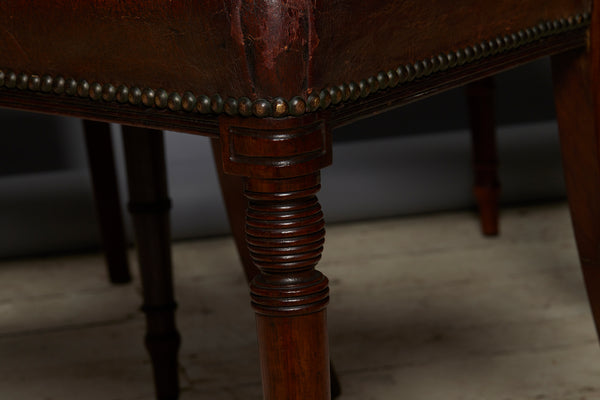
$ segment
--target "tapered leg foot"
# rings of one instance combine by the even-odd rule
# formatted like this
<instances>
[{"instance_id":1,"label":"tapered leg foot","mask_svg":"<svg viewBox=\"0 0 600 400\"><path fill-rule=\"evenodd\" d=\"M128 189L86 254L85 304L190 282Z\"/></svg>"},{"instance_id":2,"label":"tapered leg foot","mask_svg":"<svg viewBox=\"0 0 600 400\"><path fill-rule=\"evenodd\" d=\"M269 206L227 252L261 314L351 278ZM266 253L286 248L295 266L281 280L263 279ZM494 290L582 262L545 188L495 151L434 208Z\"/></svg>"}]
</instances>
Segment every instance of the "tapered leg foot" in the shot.
<instances>
[{"instance_id":1,"label":"tapered leg foot","mask_svg":"<svg viewBox=\"0 0 600 400\"><path fill-rule=\"evenodd\" d=\"M126 159L130 201L129 209L132 216L138 254L144 301L143 310L146 316L147 331L145 343L152 360L157 400L176 400L179 394L178 365L177 355L180 343L180 337L175 325L175 314L176 304L174 298L171 260L169 216L170 202L168 196L162 132L123 126L123 140Z\"/></svg>"},{"instance_id":2,"label":"tapered leg foot","mask_svg":"<svg viewBox=\"0 0 600 400\"><path fill-rule=\"evenodd\" d=\"M489 236L497 235L499 231L499 210L498 203L500 188L498 173L498 168L494 110L494 80L490 77L468 84L466 90L469 112L472 141L474 184L473 190L479 211L481 230L484 235Z\"/></svg>"},{"instance_id":3,"label":"tapered leg foot","mask_svg":"<svg viewBox=\"0 0 600 400\"><path fill-rule=\"evenodd\" d=\"M87 154L94 195L97 218L100 230L101 240L109 276L111 282L117 284L131 282L127 254L127 246L121 210L111 136L109 124L95 121L83 120Z\"/></svg>"}]
</instances>

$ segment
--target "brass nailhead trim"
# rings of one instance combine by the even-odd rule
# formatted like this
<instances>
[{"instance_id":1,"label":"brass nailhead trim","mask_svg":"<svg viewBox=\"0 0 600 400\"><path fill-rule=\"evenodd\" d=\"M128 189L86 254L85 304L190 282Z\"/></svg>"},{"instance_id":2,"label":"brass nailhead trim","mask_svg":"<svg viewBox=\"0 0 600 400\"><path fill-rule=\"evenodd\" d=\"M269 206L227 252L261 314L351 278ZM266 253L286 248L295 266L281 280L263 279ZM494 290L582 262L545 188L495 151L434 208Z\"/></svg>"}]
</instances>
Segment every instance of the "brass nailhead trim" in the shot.
<instances>
[{"instance_id":1,"label":"brass nailhead trim","mask_svg":"<svg viewBox=\"0 0 600 400\"><path fill-rule=\"evenodd\" d=\"M305 100L301 95L288 100L277 96L274 100L260 99L253 101L246 97L223 99L218 93L212 96L202 95L197 96L188 91L182 94L176 92L170 93L163 89L141 88L134 86L121 85L117 87L109 83L91 82L56 76L19 73L0 69L0 87L6 88L81 97L97 101L114 102L190 113L240 115L246 117L253 115L260 118L273 117L299 116L345 102L358 100L378 91L397 86L442 71L469 63L528 44L546 37L588 26L591 18L588 12L556 20L543 22L535 26L514 33L501 36L458 50L401 66L393 70L383 71L358 82L350 82L325 88L318 92L311 92Z\"/></svg>"}]
</instances>

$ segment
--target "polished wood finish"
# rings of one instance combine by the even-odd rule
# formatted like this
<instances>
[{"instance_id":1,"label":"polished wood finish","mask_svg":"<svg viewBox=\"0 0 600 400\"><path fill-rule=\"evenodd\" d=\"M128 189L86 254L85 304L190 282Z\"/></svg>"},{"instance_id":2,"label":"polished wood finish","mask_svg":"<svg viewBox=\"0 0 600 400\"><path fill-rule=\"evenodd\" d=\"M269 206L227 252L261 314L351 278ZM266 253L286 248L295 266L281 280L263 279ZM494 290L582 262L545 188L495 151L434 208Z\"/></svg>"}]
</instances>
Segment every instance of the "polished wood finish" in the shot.
<instances>
[{"instance_id":1,"label":"polished wood finish","mask_svg":"<svg viewBox=\"0 0 600 400\"><path fill-rule=\"evenodd\" d=\"M473 190L479 211L479 215L482 233L487 236L496 236L499 232L499 210L498 206L500 187L498 175L498 165L496 140L494 104L494 79L490 77L472 83L466 86L466 91L469 113L472 147L473 154L472 159L474 178Z\"/></svg>"},{"instance_id":2,"label":"polished wood finish","mask_svg":"<svg viewBox=\"0 0 600 400\"><path fill-rule=\"evenodd\" d=\"M257 276L260 272L253 262L248 246L246 244L246 214L248 207L248 200L244 194L244 179L239 176L225 174L223 167L222 157L220 144L218 140L212 139L211 144L217 172L224 202L225 203L230 227L246 277L249 283ZM332 363L330 363L331 397L335 398L341 395L341 385Z\"/></svg>"},{"instance_id":3,"label":"polished wood finish","mask_svg":"<svg viewBox=\"0 0 600 400\"><path fill-rule=\"evenodd\" d=\"M250 285L253 306L257 314L257 325L265 399L331 399L330 376L325 308L329 299L328 280L315 268L321 256L325 234L323 216L316 194L320 187L319 170L331 163L331 134L325 122L317 116L296 119L255 121L225 117L221 119L221 145L224 173L244 174L245 180L244 193L249 202L246 217L246 241L253 263L260 271ZM267 157L274 153L281 157Z\"/></svg>"},{"instance_id":4,"label":"polished wood finish","mask_svg":"<svg viewBox=\"0 0 600 400\"><path fill-rule=\"evenodd\" d=\"M247 243L254 261L261 271L251 284L253 305L257 314L257 326L265 400L286 399L309 399L321 400L330 399L330 379L327 330L325 308L328 301L328 290L327 279L314 269L323 249L324 233L323 215L315 195L319 187L318 173L296 179L282 179L274 182L261 179L248 179L245 193L249 200L247 223ZM277 346L269 345L277 342Z\"/></svg>"},{"instance_id":5,"label":"polished wood finish","mask_svg":"<svg viewBox=\"0 0 600 400\"><path fill-rule=\"evenodd\" d=\"M123 140L125 153L130 201L129 208L132 217L138 256L144 303L142 308L146 316L146 332L145 343L152 360L157 400L173 400L178 398L179 393L177 353L180 345L180 337L175 324L175 314L176 304L174 298L171 260L169 215L170 201L168 196L164 152L163 133L159 131L123 126Z\"/></svg>"},{"instance_id":6,"label":"polished wood finish","mask_svg":"<svg viewBox=\"0 0 600 400\"><path fill-rule=\"evenodd\" d=\"M595 8L588 48L552 57L554 81L556 108L560 131L561 146L569 204L581 266L596 327L600 333L600 146L600 8Z\"/></svg>"},{"instance_id":7,"label":"polished wood finish","mask_svg":"<svg viewBox=\"0 0 600 400\"><path fill-rule=\"evenodd\" d=\"M93 190L97 216L102 245L111 283L127 283L131 281L127 253L127 245L121 210L121 206L110 130L110 126L105 123L83 120L85 142Z\"/></svg>"}]
</instances>

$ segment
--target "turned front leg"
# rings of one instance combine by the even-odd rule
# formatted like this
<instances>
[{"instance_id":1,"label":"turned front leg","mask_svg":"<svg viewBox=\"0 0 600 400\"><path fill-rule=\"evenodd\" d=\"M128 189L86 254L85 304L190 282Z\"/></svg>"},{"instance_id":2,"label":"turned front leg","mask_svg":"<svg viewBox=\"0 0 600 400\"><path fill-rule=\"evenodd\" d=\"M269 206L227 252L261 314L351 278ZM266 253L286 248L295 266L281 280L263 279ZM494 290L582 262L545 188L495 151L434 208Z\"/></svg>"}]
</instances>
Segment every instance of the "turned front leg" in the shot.
<instances>
[{"instance_id":1,"label":"turned front leg","mask_svg":"<svg viewBox=\"0 0 600 400\"><path fill-rule=\"evenodd\" d=\"M247 215L247 243L254 262L261 272L251 283L252 304L257 314L257 325L265 399L330 399L328 343L325 308L329 299L328 280L314 268L321 257L325 233L323 216L320 205L315 195L319 188L319 174L304 177L285 180L270 180L248 179L245 192L249 200Z\"/></svg>"},{"instance_id":2,"label":"turned front leg","mask_svg":"<svg viewBox=\"0 0 600 400\"><path fill-rule=\"evenodd\" d=\"M328 279L315 269L323 250L325 230L322 211L316 195L320 187L320 169L331 163L331 144L330 133L324 121L316 115L304 118L268 119L221 118L220 125L223 169L225 173L245 176L244 194L248 200L246 219L246 241L252 261L260 272L251 283L252 304L256 313L264 395L265 400L329 400L331 396L328 341L326 318L326 308L329 298Z\"/></svg>"}]
</instances>

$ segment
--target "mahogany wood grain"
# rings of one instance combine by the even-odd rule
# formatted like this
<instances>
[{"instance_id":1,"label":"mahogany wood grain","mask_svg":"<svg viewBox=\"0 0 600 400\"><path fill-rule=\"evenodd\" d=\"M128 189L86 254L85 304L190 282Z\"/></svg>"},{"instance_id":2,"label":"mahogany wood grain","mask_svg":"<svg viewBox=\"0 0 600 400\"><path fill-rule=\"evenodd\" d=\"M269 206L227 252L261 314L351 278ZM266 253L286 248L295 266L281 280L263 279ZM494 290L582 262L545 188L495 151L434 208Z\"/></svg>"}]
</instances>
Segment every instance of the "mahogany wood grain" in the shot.
<instances>
[{"instance_id":1,"label":"mahogany wood grain","mask_svg":"<svg viewBox=\"0 0 600 400\"><path fill-rule=\"evenodd\" d=\"M249 283L257 276L260 272L253 262L249 249L246 244L246 214L248 207L248 200L244 195L244 179L239 176L224 174L220 143L218 139L212 139L211 142L215 164L231 230L246 277ZM330 366L331 394L332 398L336 398L341 395L342 389L339 379L331 361Z\"/></svg>"},{"instance_id":2,"label":"mahogany wood grain","mask_svg":"<svg viewBox=\"0 0 600 400\"><path fill-rule=\"evenodd\" d=\"M600 333L600 119L600 8L595 7L588 48L555 56L552 60L556 107L559 126L565 178L572 221L580 260L591 308L597 331Z\"/></svg>"},{"instance_id":3,"label":"mahogany wood grain","mask_svg":"<svg viewBox=\"0 0 600 400\"><path fill-rule=\"evenodd\" d=\"M100 235L110 280L114 283L126 283L131 281L127 253L127 245L123 222L119 192L111 137L110 126L105 123L83 120L85 142L93 190Z\"/></svg>"},{"instance_id":4,"label":"mahogany wood grain","mask_svg":"<svg viewBox=\"0 0 600 400\"><path fill-rule=\"evenodd\" d=\"M473 190L479 211L480 222L482 233L487 236L494 236L499 234L499 212L498 203L500 187L498 175L498 164L496 144L496 134L494 106L494 79L490 77L472 83L466 86L466 93L469 113L472 147L472 161L474 176L474 183Z\"/></svg>"},{"instance_id":5,"label":"mahogany wood grain","mask_svg":"<svg viewBox=\"0 0 600 400\"><path fill-rule=\"evenodd\" d=\"M254 261L261 272L251 283L253 305L256 312L264 396L265 400L287 399L296 400L304 399L327 400L331 398L328 342L325 307L328 302L328 281L323 275L314 269L321 256L324 239L324 225L323 216L315 194L319 187L319 173L294 179L290 178L273 181L257 178L247 180L245 193L249 200L247 216L247 243Z\"/></svg>"},{"instance_id":6,"label":"mahogany wood grain","mask_svg":"<svg viewBox=\"0 0 600 400\"><path fill-rule=\"evenodd\" d=\"M176 304L174 298L171 260L169 215L170 201L168 196L164 152L163 133L159 131L123 126L123 140L125 153L130 201L129 208L132 217L138 256L143 294L143 310L146 316L146 330L145 343L151 357L156 391L156 398L160 400L173 400L178 398L179 392L178 367L177 355L180 343L180 337L175 324L175 314Z\"/></svg>"},{"instance_id":7,"label":"mahogany wood grain","mask_svg":"<svg viewBox=\"0 0 600 400\"><path fill-rule=\"evenodd\" d=\"M320 187L320 169L331 163L331 139L329 126L315 115L310 117L281 120L252 120L224 117L220 119L223 168L225 173L245 176L244 194L248 200L246 216L246 243L253 263L260 271L250 285L253 306L257 314L257 325L265 400L288 399L305 399L326 400L331 398L331 389L327 330L325 309L329 298L328 280L315 268L321 256L325 234L323 216L316 194Z\"/></svg>"}]
</instances>

